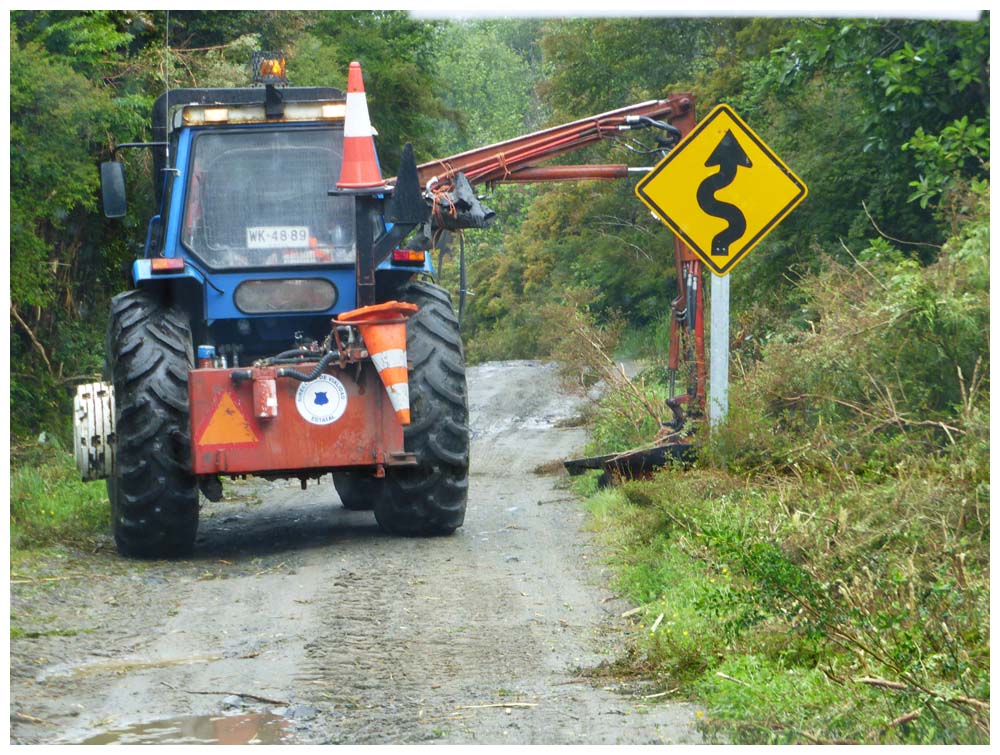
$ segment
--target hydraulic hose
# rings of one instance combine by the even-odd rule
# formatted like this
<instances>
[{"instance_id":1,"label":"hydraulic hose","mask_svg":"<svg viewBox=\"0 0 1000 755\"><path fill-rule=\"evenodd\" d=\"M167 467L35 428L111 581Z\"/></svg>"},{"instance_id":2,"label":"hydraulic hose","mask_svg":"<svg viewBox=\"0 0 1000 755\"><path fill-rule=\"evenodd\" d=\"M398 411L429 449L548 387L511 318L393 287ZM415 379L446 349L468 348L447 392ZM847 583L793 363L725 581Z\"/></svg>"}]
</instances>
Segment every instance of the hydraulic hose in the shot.
<instances>
[{"instance_id":1,"label":"hydraulic hose","mask_svg":"<svg viewBox=\"0 0 1000 755\"><path fill-rule=\"evenodd\" d=\"M317 352L304 347L282 352L267 361L271 362L275 362L279 360L295 357L313 357L318 356Z\"/></svg>"},{"instance_id":2,"label":"hydraulic hose","mask_svg":"<svg viewBox=\"0 0 1000 755\"><path fill-rule=\"evenodd\" d=\"M338 358L337 352L331 351L324 355L320 361L310 373L306 374L290 368L279 368L277 371L277 377L290 377L304 382L308 382L316 379L333 360Z\"/></svg>"}]
</instances>

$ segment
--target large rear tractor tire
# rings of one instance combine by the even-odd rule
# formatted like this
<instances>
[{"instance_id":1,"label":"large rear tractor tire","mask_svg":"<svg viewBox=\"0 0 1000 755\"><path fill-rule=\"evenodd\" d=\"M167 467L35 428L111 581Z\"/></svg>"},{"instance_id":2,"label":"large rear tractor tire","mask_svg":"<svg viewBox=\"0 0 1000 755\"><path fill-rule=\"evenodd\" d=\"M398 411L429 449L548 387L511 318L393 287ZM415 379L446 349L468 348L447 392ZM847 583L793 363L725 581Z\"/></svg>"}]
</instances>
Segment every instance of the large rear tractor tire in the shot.
<instances>
[{"instance_id":1,"label":"large rear tractor tire","mask_svg":"<svg viewBox=\"0 0 1000 755\"><path fill-rule=\"evenodd\" d=\"M398 299L419 305L419 311L407 320L407 355L413 366L409 374L409 393L412 423L404 428L405 449L416 456L417 468L397 468L388 473L386 494L375 498L374 511L379 525L389 533L412 536L450 534L464 523L468 492L469 438L467 395L464 354L458 322L447 291L437 285L411 280L399 293Z\"/></svg>"},{"instance_id":2,"label":"large rear tractor tire","mask_svg":"<svg viewBox=\"0 0 1000 755\"><path fill-rule=\"evenodd\" d=\"M175 557L192 552L198 524L199 496L197 481L192 472L187 378L193 363L192 337L187 315L148 291L134 290L118 295L112 301L107 344L108 372L115 389L116 466L107 481L116 546L122 555L142 558Z\"/></svg>"}]
</instances>

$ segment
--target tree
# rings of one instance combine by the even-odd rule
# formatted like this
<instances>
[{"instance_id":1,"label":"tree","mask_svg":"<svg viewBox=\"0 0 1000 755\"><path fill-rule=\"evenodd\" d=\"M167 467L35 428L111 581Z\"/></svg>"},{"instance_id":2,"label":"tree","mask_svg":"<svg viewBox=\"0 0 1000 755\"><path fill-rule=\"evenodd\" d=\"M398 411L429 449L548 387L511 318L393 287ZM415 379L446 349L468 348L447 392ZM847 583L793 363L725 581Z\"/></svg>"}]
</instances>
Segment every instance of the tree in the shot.
<instances>
[{"instance_id":1,"label":"tree","mask_svg":"<svg viewBox=\"0 0 1000 755\"><path fill-rule=\"evenodd\" d=\"M449 115L442 101L443 82L435 72L435 24L413 20L403 11L325 11L310 16L307 30L294 42L289 72L295 84L310 86L320 85L345 87L349 63L356 59L362 66L369 109L375 127L379 133L379 150L384 175L391 175L395 172L403 145L412 142L416 155L438 155L441 145L438 135L441 119Z\"/></svg>"},{"instance_id":2,"label":"tree","mask_svg":"<svg viewBox=\"0 0 1000 755\"><path fill-rule=\"evenodd\" d=\"M249 86L249 53L264 46L288 50L293 84L343 85L350 59L370 60L366 70L390 175L404 141L412 141L427 154L434 154L443 106L433 68L433 40L437 25L412 20L398 12L322 14L296 11L177 11L170 14L169 34L166 11L13 11L11 13L10 103L11 107L11 418L15 434L37 433L41 428L68 430L68 405L74 377L94 377L101 372L108 298L125 286L122 269L138 256L152 204L149 153L138 150L119 153L128 164L130 211L122 223L110 224L100 216L97 199L99 161L109 158L114 143L149 140L151 104L166 86Z\"/></svg>"}]
</instances>

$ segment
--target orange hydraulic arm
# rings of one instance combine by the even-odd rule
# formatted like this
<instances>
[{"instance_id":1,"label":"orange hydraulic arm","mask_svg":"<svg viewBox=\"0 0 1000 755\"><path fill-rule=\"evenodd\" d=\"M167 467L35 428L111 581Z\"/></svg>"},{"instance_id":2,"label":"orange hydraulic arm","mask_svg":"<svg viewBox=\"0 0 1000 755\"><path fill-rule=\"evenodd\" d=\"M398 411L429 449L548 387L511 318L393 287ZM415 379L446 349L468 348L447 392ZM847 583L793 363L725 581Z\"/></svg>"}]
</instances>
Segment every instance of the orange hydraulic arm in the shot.
<instances>
[{"instance_id":1,"label":"orange hydraulic arm","mask_svg":"<svg viewBox=\"0 0 1000 755\"><path fill-rule=\"evenodd\" d=\"M456 187L456 177L462 174L471 185L482 184L571 181L580 180L610 180L628 177L632 173L646 173L649 168L631 168L625 164L537 166L539 162L588 146L606 138L617 137L621 132L653 125L669 129L678 140L691 132L695 125L694 97L690 94L677 94L662 100L653 100L600 114L422 164L417 167L419 183L435 201ZM684 242L674 236L679 293L671 303L671 331L669 357L671 406L675 414L673 425L679 431L685 420L679 404L687 403L689 412L703 412L705 397L705 372L702 269L700 261ZM674 398L674 378L682 360L689 365L686 394ZM386 182L393 185L397 179L391 178Z\"/></svg>"},{"instance_id":2,"label":"orange hydraulic arm","mask_svg":"<svg viewBox=\"0 0 1000 755\"><path fill-rule=\"evenodd\" d=\"M627 119L646 118L669 123L684 135L695 126L693 99L691 94L680 94L661 100L653 100L611 111L419 165L418 176L422 185L443 183L461 171L472 184L488 183L622 178L630 175L627 165L599 165L536 167L536 163L578 149L619 134L621 127L628 127Z\"/></svg>"}]
</instances>

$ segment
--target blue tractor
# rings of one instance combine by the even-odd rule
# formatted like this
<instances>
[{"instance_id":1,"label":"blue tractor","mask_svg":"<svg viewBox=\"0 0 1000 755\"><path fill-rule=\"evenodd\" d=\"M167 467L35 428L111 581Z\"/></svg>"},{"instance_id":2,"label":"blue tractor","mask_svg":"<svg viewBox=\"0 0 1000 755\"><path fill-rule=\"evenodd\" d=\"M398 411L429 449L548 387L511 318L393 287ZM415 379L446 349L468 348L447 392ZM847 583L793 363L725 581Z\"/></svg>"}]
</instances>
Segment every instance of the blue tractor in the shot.
<instances>
[{"instance_id":1,"label":"blue tractor","mask_svg":"<svg viewBox=\"0 0 1000 755\"><path fill-rule=\"evenodd\" d=\"M330 474L346 508L371 509L383 530L402 535L449 534L462 525L467 504L469 433L464 355L458 322L448 292L436 285L429 251L442 232L485 227L494 219L472 188L479 184L626 179L651 169L624 165L538 166L539 162L612 138L637 155L661 157L695 126L694 100L690 93L639 103L416 166L411 146L404 146L397 177L381 178L359 63L350 64L347 90L287 87L283 54L257 52L252 60L255 88L181 89L165 92L153 105L153 142L117 145L152 149L157 213L149 220L144 255L130 267L129 289L111 302L104 382L79 386L75 406L75 452L83 479L107 478L116 544L121 553L138 557L175 556L192 550L197 530L200 492L212 501L222 498L221 478L250 475L306 481ZM671 365L688 330L702 354L701 266L680 239L674 239L679 279L687 282L672 307ZM119 218L126 212L124 166L114 160L100 166L105 215ZM705 401L702 369L672 406L682 426L681 402L697 409ZM621 134L653 128L657 143L651 147Z\"/></svg>"},{"instance_id":2,"label":"blue tractor","mask_svg":"<svg viewBox=\"0 0 1000 755\"><path fill-rule=\"evenodd\" d=\"M412 148L405 146L398 175L390 185L380 178L359 64L351 65L348 89L287 87L284 55L265 53L254 56L254 88L169 90L156 100L152 114L153 142L117 145L152 150L157 211L149 221L143 257L131 264L129 290L113 298L107 335L105 381L79 388L75 415L78 464L85 479L106 477L116 545L122 554L137 557L171 557L191 552L196 537L200 492L212 501L222 498L221 478L253 476L307 480L330 474L347 509L371 509L383 529L402 535L449 534L464 523L470 450L463 346L449 293L434 283L429 244L439 224L418 180ZM101 165L104 212L110 218L126 214L124 164L114 161ZM486 224L490 216L469 191L446 199L462 212L446 213L454 227Z\"/></svg>"}]
</instances>

